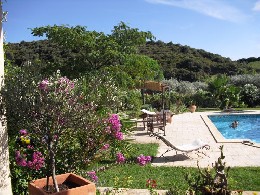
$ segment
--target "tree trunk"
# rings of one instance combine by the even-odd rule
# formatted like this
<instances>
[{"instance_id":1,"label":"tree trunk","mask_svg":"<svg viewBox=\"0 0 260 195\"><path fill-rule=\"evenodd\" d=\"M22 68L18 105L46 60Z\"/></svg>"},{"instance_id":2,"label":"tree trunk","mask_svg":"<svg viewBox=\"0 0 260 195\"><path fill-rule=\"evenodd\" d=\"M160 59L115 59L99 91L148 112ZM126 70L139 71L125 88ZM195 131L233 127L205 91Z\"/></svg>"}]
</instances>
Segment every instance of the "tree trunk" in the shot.
<instances>
[{"instance_id":1,"label":"tree trunk","mask_svg":"<svg viewBox=\"0 0 260 195\"><path fill-rule=\"evenodd\" d=\"M49 176L52 176L53 182L53 184L55 188L56 192L59 192L58 184L57 183L56 176L55 171L56 173L55 164L54 145L52 140L51 139L50 133L49 131L47 141L48 145L49 159L49 161L47 165L47 181L46 185L48 190L49 186Z\"/></svg>"},{"instance_id":2,"label":"tree trunk","mask_svg":"<svg viewBox=\"0 0 260 195\"><path fill-rule=\"evenodd\" d=\"M53 182L56 192L59 192L58 184L57 183L56 176L55 172L56 172L55 164L55 160L53 144L51 141L50 147L50 151L49 151L50 153L51 167L50 166L51 169Z\"/></svg>"}]
</instances>

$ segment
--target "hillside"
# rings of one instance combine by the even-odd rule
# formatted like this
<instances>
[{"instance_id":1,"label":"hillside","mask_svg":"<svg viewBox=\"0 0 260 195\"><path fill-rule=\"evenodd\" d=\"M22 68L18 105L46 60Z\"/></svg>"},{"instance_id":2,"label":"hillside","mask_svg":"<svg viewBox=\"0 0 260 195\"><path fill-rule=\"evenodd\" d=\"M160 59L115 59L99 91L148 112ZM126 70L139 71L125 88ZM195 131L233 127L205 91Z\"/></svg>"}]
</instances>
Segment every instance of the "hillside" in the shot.
<instances>
[{"instance_id":1,"label":"hillside","mask_svg":"<svg viewBox=\"0 0 260 195\"><path fill-rule=\"evenodd\" d=\"M232 61L231 59L222 57L222 56L216 54L210 53L201 49L197 49L187 46L183 46L179 44L173 44L172 42L166 43L159 41L155 42L148 42L144 47L140 48L140 52L147 55L152 58L157 60L163 68L165 79L175 78L179 80L183 80L194 81L203 79L210 75L221 74L233 75L237 74L241 74L250 71L251 69L246 63L238 61Z\"/></svg>"},{"instance_id":2,"label":"hillside","mask_svg":"<svg viewBox=\"0 0 260 195\"><path fill-rule=\"evenodd\" d=\"M166 79L175 78L179 80L195 81L204 79L211 75L220 74L224 74L230 75L241 74L255 71L259 71L259 65L260 59L256 59L252 65L252 59L251 60L242 59L237 61L233 61L229 58L225 58L219 55L210 53L200 49L192 48L188 46L183 46L179 44L167 43L160 41L156 42L152 41L146 43L146 45L139 48L139 52L152 58L158 61L163 70L164 76ZM18 66L27 61L39 60L45 64L63 64L66 60L71 59L76 55L78 55L78 51L62 50L56 45L46 40L40 40L42 41L25 42L23 41L19 43L8 43L6 49L6 58L11 61L14 65ZM49 68L47 66L42 69L48 72Z\"/></svg>"},{"instance_id":3,"label":"hillside","mask_svg":"<svg viewBox=\"0 0 260 195\"><path fill-rule=\"evenodd\" d=\"M249 67L255 71L256 73L260 73L260 57L256 58L254 57L250 57L252 58L246 58L248 59L243 58L239 60L237 60L241 63L243 63L248 64L248 68Z\"/></svg>"}]
</instances>

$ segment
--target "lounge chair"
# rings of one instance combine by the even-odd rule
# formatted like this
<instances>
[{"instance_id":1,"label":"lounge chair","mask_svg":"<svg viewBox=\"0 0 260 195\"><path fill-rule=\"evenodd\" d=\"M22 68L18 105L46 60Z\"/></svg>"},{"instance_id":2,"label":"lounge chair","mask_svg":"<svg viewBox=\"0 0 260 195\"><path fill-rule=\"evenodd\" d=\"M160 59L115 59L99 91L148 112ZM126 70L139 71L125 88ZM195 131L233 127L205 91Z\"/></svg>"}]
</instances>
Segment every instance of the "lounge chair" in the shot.
<instances>
[{"instance_id":1,"label":"lounge chair","mask_svg":"<svg viewBox=\"0 0 260 195\"><path fill-rule=\"evenodd\" d=\"M194 140L191 144L187 144L178 146L175 146L166 139L160 135L155 133L153 135L157 137L155 138L162 140L169 148L159 157L163 157L167 158L163 155L170 151L175 150L176 152L176 156L178 151L183 152L181 153L189 157L187 154L187 153L196 151L196 153L199 157L199 153L203 154L203 155L207 156L202 150L204 149L209 150L210 148L210 146L199 139Z\"/></svg>"}]
</instances>

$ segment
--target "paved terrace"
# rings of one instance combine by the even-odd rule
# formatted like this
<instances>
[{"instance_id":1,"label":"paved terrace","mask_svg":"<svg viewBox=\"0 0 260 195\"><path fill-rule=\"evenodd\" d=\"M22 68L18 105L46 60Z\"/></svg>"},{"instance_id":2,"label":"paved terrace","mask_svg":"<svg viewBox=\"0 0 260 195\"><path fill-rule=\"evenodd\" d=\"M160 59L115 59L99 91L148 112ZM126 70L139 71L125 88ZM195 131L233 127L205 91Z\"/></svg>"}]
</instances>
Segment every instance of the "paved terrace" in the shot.
<instances>
[{"instance_id":1,"label":"paved terrace","mask_svg":"<svg viewBox=\"0 0 260 195\"><path fill-rule=\"evenodd\" d=\"M156 158L154 159L153 164L155 166L176 166L197 167L197 161L199 160L200 167L206 167L210 165L216 161L220 155L219 147L224 144L224 152L226 165L231 167L238 166L260 166L260 144L250 145L243 144L241 140L225 140L212 123L208 121L206 116L210 114L224 114L219 112L196 112L194 113L186 113L175 115L173 117L172 123L166 125L166 134L165 138L170 141L173 145L177 146L178 145L189 144L196 139L200 139L210 145L210 150L204 150L208 156L199 157L193 152L189 154L190 158L187 157L178 152L177 156L174 150L167 153L165 155L168 159L162 158L164 157L159 158L160 155L166 151L168 147L160 140L158 140L154 137L150 137L146 130L143 130L142 123L137 123L138 127L136 132L134 132L133 137L137 142L141 142L146 143L156 142L160 144L158 153ZM256 114L260 114L260 111L248 111L244 113L236 113L239 114L243 114L247 113ZM162 130L159 134L163 135ZM154 130L157 132L157 129Z\"/></svg>"}]
</instances>

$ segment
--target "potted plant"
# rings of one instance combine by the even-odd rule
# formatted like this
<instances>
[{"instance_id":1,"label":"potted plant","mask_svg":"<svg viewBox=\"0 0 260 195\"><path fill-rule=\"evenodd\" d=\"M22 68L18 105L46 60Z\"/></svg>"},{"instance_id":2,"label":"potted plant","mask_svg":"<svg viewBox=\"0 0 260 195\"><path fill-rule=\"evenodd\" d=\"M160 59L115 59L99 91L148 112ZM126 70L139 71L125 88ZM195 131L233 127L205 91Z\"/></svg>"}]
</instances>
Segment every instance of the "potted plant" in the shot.
<instances>
[{"instance_id":1,"label":"potted plant","mask_svg":"<svg viewBox=\"0 0 260 195\"><path fill-rule=\"evenodd\" d=\"M189 108L190 112L193 113L195 112L197 107L195 103L196 102L191 101Z\"/></svg>"},{"instance_id":2,"label":"potted plant","mask_svg":"<svg viewBox=\"0 0 260 195\"><path fill-rule=\"evenodd\" d=\"M82 185L89 188L88 190L85 189L86 194L95 194L95 184L89 181L72 173L56 175L56 170L57 164L66 167L62 170L74 170L79 167L75 165L86 166L94 159L96 155L105 143L113 142L123 139L123 135L120 129L121 124L117 115L112 115L108 118L104 115L97 114L94 103L87 103L82 94L76 81L72 81L65 77L61 77L59 73L54 76L35 84L34 95L30 97L31 103L30 111L31 115L26 129L21 130L17 142L20 148L16 154L16 160L17 164L35 170L44 169L45 174L45 178L29 182L29 194L43 194L49 192L53 192L61 194L59 185L62 183L68 184L67 187L75 187L67 190L73 191ZM76 194L85 194L81 192Z\"/></svg>"}]
</instances>

